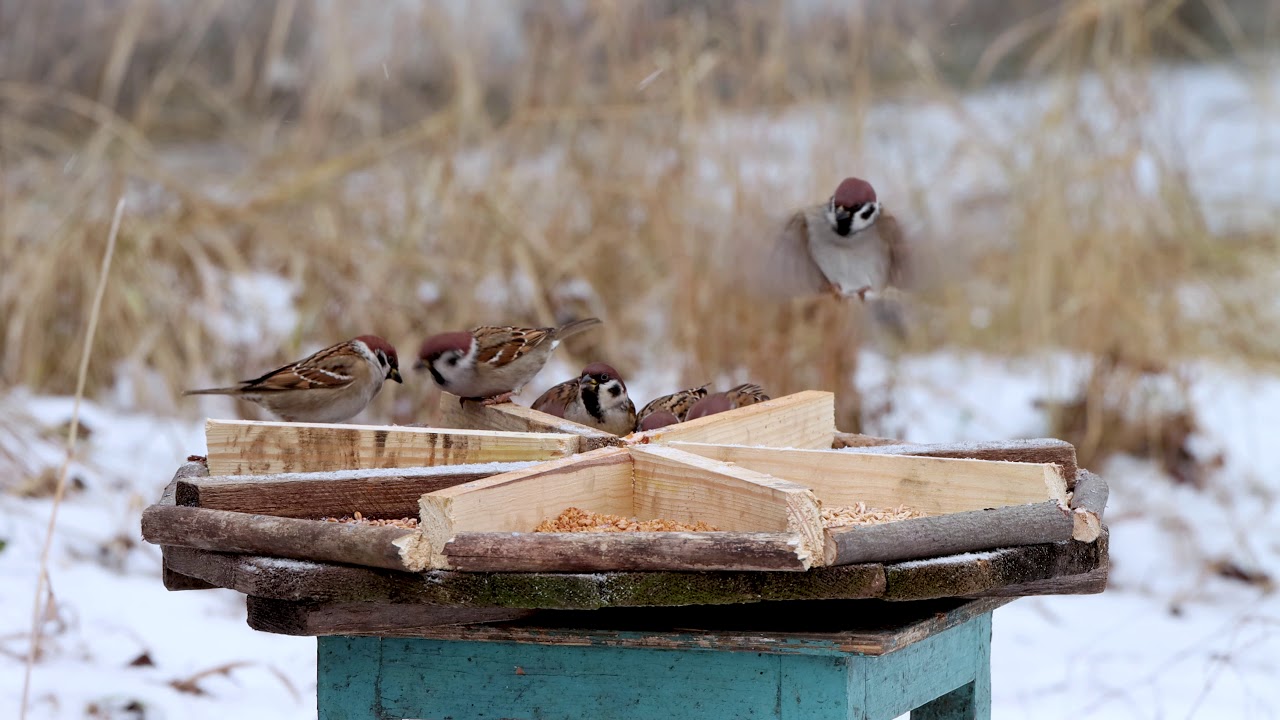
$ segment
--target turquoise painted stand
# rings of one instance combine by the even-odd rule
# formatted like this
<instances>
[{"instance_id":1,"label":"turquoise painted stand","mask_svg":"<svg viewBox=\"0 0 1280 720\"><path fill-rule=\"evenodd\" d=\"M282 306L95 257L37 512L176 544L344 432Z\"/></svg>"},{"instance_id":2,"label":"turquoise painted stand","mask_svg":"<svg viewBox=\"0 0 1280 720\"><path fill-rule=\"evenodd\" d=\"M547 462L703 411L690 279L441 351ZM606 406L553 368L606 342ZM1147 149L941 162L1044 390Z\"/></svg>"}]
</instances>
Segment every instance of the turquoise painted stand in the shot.
<instances>
[{"instance_id":1,"label":"turquoise painted stand","mask_svg":"<svg viewBox=\"0 0 1280 720\"><path fill-rule=\"evenodd\" d=\"M636 720L775 718L789 720L848 719L889 720L910 711L913 720L953 720L990 717L991 607L973 603L894 627L858 631L816 632L721 630L674 631L472 626L445 632L438 638L319 637L318 720L521 718L535 719Z\"/></svg>"}]
</instances>

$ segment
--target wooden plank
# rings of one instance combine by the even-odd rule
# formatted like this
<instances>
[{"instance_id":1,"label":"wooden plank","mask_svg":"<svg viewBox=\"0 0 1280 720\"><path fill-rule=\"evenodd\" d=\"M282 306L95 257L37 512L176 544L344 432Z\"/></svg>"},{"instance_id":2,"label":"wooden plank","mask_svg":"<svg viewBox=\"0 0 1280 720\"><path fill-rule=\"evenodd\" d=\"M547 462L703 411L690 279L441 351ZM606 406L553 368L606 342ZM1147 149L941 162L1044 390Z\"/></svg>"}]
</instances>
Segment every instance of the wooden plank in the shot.
<instances>
[{"instance_id":1,"label":"wooden plank","mask_svg":"<svg viewBox=\"0 0 1280 720\"><path fill-rule=\"evenodd\" d=\"M502 473L531 467L532 462L518 463L495 463L414 468L369 469L315 473L286 473L270 475L241 475L189 478L176 482L176 501L178 505L297 518L315 518L348 515L357 510L369 518L392 518L417 517L419 510L419 500L422 494Z\"/></svg>"},{"instance_id":2,"label":"wooden plank","mask_svg":"<svg viewBox=\"0 0 1280 720\"><path fill-rule=\"evenodd\" d=\"M1108 582L1109 568L1105 566L1081 574L1060 576L1030 582L987 589L982 594L986 597L1004 597L1011 598L1044 595L1071 595L1096 594L1104 592Z\"/></svg>"},{"instance_id":3,"label":"wooden plank","mask_svg":"<svg viewBox=\"0 0 1280 720\"><path fill-rule=\"evenodd\" d=\"M345 469L434 466L438 465L543 460L571 455L577 448L576 439L563 434L480 431L395 426L210 420L205 424L210 475L264 474L325 471Z\"/></svg>"},{"instance_id":4,"label":"wooden plank","mask_svg":"<svg viewBox=\"0 0 1280 720\"><path fill-rule=\"evenodd\" d=\"M991 442L943 443L939 444L911 444L892 441L885 443L869 443L855 446L847 445L848 451L872 454L885 454L1033 463L1054 463L1061 466L1070 490L1074 483L1078 469L1075 448L1068 442L1050 438L1039 438Z\"/></svg>"},{"instance_id":5,"label":"wooden plank","mask_svg":"<svg viewBox=\"0 0 1280 720\"><path fill-rule=\"evenodd\" d=\"M211 589L218 586L197 578L184 575L171 569L168 564L169 547L161 547L162 584L168 591L179 591ZM208 470L204 462L189 461L181 466L163 492L157 504L171 506L176 504L177 487L182 481L208 476Z\"/></svg>"},{"instance_id":6,"label":"wooden plank","mask_svg":"<svg viewBox=\"0 0 1280 720\"><path fill-rule=\"evenodd\" d=\"M943 514L1054 500L1066 506L1066 482L1058 465L896 455L883 455L846 451L781 449L687 443L673 443L671 447L735 464L809 487L825 506L846 506L861 501L871 507L884 508L903 504L930 514Z\"/></svg>"},{"instance_id":7,"label":"wooden plank","mask_svg":"<svg viewBox=\"0 0 1280 720\"><path fill-rule=\"evenodd\" d=\"M448 393L441 393L438 424L448 428L522 432L571 434L578 437L577 452L585 452L605 447L620 446L624 443L619 437L606 432L513 403L486 405L476 402L460 403L457 397Z\"/></svg>"},{"instance_id":8,"label":"wooden plank","mask_svg":"<svg viewBox=\"0 0 1280 720\"><path fill-rule=\"evenodd\" d=\"M1094 543L1083 543L1072 540L1049 544L1026 546L885 565L887 587L884 597L890 600L917 600L958 596L980 596L1012 586L1024 586L1044 580L1088 573L1107 566L1108 536L1105 530Z\"/></svg>"},{"instance_id":9,"label":"wooden plank","mask_svg":"<svg viewBox=\"0 0 1280 720\"><path fill-rule=\"evenodd\" d=\"M899 651L964 624L1012 601L999 598L960 599L949 598L913 603L888 603L877 600L790 601L723 606L616 608L593 611L543 612L523 620L471 627L463 625L431 627L405 636L444 640L570 646L704 650L739 653L830 655L853 652L865 655L883 655Z\"/></svg>"},{"instance_id":10,"label":"wooden plank","mask_svg":"<svg viewBox=\"0 0 1280 720\"><path fill-rule=\"evenodd\" d=\"M1073 527L1072 514L1053 501L1029 505L1015 505L986 510L968 511L872 525L852 525L827 529L827 554L831 565L867 562L885 562L952 555L958 553L1014 546L1040 544L1071 539Z\"/></svg>"},{"instance_id":11,"label":"wooden plank","mask_svg":"<svg viewBox=\"0 0 1280 720\"><path fill-rule=\"evenodd\" d=\"M803 486L744 468L708 459L673 448L649 445L631 447L634 464L634 513L642 519L663 518L686 522L704 521L723 531L754 532L784 532L794 534L799 542L798 551L806 565L826 565L820 508L813 492Z\"/></svg>"},{"instance_id":12,"label":"wooden plank","mask_svg":"<svg viewBox=\"0 0 1280 720\"><path fill-rule=\"evenodd\" d=\"M1102 477L1083 469L1078 472L1070 504L1075 524L1072 537L1080 542L1092 542L1101 534L1104 511L1109 495L1109 487Z\"/></svg>"},{"instance_id":13,"label":"wooden plank","mask_svg":"<svg viewBox=\"0 0 1280 720\"><path fill-rule=\"evenodd\" d=\"M215 551L266 554L287 558L321 560L404 570L395 541L414 532L399 528L334 523L177 506L152 505L143 512L141 526L144 540L155 544L192 547Z\"/></svg>"},{"instance_id":14,"label":"wooden plank","mask_svg":"<svg viewBox=\"0 0 1280 720\"><path fill-rule=\"evenodd\" d=\"M624 448L605 448L569 458L541 464L529 469L501 474L423 495L420 502L420 534L406 541L404 555L413 570L448 567L443 552L445 544L459 532L472 531L531 532L541 520L555 517L572 505L588 511L632 516L632 462L630 454Z\"/></svg>"},{"instance_id":15,"label":"wooden plank","mask_svg":"<svg viewBox=\"0 0 1280 720\"><path fill-rule=\"evenodd\" d=\"M411 634L443 625L474 624L518 620L532 615L537 611L521 609L452 607L417 604L413 605L366 603L302 603L249 596L246 600L248 625L255 630L294 636L367 635Z\"/></svg>"},{"instance_id":16,"label":"wooden plank","mask_svg":"<svg viewBox=\"0 0 1280 720\"><path fill-rule=\"evenodd\" d=\"M856 565L814 569L804 573L762 571L722 572L503 573L475 573L435 571L420 574L365 567L206 551L192 548L170 547L167 561L175 571L248 595L284 600L335 603L355 602L414 603L467 606L595 610L603 607L721 605L781 600L874 598L885 590L884 576L880 565Z\"/></svg>"},{"instance_id":17,"label":"wooden plank","mask_svg":"<svg viewBox=\"0 0 1280 720\"><path fill-rule=\"evenodd\" d=\"M856 433L836 432L833 437L831 449L857 448L903 444L900 440Z\"/></svg>"},{"instance_id":18,"label":"wooden plank","mask_svg":"<svg viewBox=\"0 0 1280 720\"><path fill-rule=\"evenodd\" d=\"M830 448L835 432L834 395L828 392L804 391L749 406L629 436L627 441L636 444L669 443L674 441L804 448Z\"/></svg>"},{"instance_id":19,"label":"wooden plank","mask_svg":"<svg viewBox=\"0 0 1280 720\"><path fill-rule=\"evenodd\" d=\"M745 570L798 571L808 569L811 558L795 534L785 533L719 532L689 533L668 532L570 533L460 532L444 546L444 552L449 568L467 572L559 572Z\"/></svg>"}]
</instances>

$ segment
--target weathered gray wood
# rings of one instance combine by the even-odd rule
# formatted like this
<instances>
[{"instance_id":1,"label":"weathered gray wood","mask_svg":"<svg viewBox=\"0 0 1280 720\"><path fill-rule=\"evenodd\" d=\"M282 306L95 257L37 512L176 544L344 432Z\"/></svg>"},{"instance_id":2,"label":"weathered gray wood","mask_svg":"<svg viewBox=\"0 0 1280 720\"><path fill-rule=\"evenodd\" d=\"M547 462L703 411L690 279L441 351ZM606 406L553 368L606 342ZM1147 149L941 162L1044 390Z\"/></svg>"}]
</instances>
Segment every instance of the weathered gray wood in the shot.
<instances>
[{"instance_id":1,"label":"weathered gray wood","mask_svg":"<svg viewBox=\"0 0 1280 720\"><path fill-rule=\"evenodd\" d=\"M857 565L815 569L808 572L702 572L522 573L471 573L436 571L419 574L353 566L223 553L173 546L167 560L174 570L247 595L283 600L334 603L359 602L424 603L461 606L569 609L639 606L673 606L747 603L774 600L877 598L886 588L881 565Z\"/></svg>"},{"instance_id":2,"label":"weathered gray wood","mask_svg":"<svg viewBox=\"0 0 1280 720\"><path fill-rule=\"evenodd\" d=\"M799 538L788 533L714 532L689 533L651 532L600 533L594 532L560 533L460 532L443 546L450 569L471 572L586 572L599 571L804 570L809 567L809 554L801 550Z\"/></svg>"},{"instance_id":3,"label":"weathered gray wood","mask_svg":"<svg viewBox=\"0 0 1280 720\"><path fill-rule=\"evenodd\" d=\"M401 528L323 522L178 506L153 505L145 510L142 517L143 539L154 544L193 547L209 550L270 555L285 558L312 559L403 570L398 547L392 542L412 532Z\"/></svg>"},{"instance_id":4,"label":"weathered gray wood","mask_svg":"<svg viewBox=\"0 0 1280 720\"><path fill-rule=\"evenodd\" d=\"M321 517L351 515L355 510L370 518L392 518L417 517L419 499L422 494L502 473L526 468L536 463L517 462L396 469L372 469L310 473L292 473L268 475L240 475L188 478L177 481L175 500L178 505L287 517L316 519Z\"/></svg>"},{"instance_id":5,"label":"weathered gray wood","mask_svg":"<svg viewBox=\"0 0 1280 720\"><path fill-rule=\"evenodd\" d=\"M985 597L1006 597L1011 598L1042 595L1073 595L1102 593L1106 588L1108 581L1109 567L1101 567L1086 573L1049 578L1042 580L990 589L981 594Z\"/></svg>"},{"instance_id":6,"label":"weathered gray wood","mask_svg":"<svg viewBox=\"0 0 1280 720\"><path fill-rule=\"evenodd\" d=\"M827 555L836 557L832 564L838 565L872 561L889 562L919 558L938 557L979 550L1062 541L1072 537L1073 524L1072 515L1054 501L948 514L872 525L854 525L834 528L827 530Z\"/></svg>"},{"instance_id":7,"label":"weathered gray wood","mask_svg":"<svg viewBox=\"0 0 1280 720\"><path fill-rule=\"evenodd\" d=\"M167 560L170 550L166 547L161 547L162 565L162 583L168 591L202 590L219 586L193 577L183 575L170 569ZM175 504L176 490L179 483L189 479L208 476L207 466L202 462L188 461L178 469L174 477L166 487L160 499L157 504L171 506Z\"/></svg>"},{"instance_id":8,"label":"weathered gray wood","mask_svg":"<svg viewBox=\"0 0 1280 720\"><path fill-rule=\"evenodd\" d=\"M457 397L448 393L442 393L440 398L438 424L448 428L540 433L564 433L578 436L578 452L585 452L605 447L620 446L624 443L619 437L606 432L513 403L505 403L487 406L477 402L460 403Z\"/></svg>"},{"instance_id":9,"label":"weathered gray wood","mask_svg":"<svg viewBox=\"0 0 1280 720\"><path fill-rule=\"evenodd\" d=\"M1073 538L1083 542L1092 542L1101 534L1104 511L1109 495L1109 487L1101 477L1082 468L1078 473L1070 505L1072 510L1074 523Z\"/></svg>"},{"instance_id":10,"label":"weathered gray wood","mask_svg":"<svg viewBox=\"0 0 1280 720\"><path fill-rule=\"evenodd\" d=\"M413 637L457 641L535 643L543 645L581 645L586 637L593 646L649 648L680 650L713 648L723 652L766 653L809 653L828 649L876 656L899 650L1007 604L1010 599L984 598L975 600L946 599L907 604L870 600L781 602L764 605L704 606L689 608L620 608L590 612L556 611L541 612L526 619L489 625L444 625L384 633L389 636Z\"/></svg>"},{"instance_id":11,"label":"weathered gray wood","mask_svg":"<svg viewBox=\"0 0 1280 720\"><path fill-rule=\"evenodd\" d=\"M310 603L285 601L249 596L247 600L247 623L253 629L271 633L301 636L350 635L404 636L427 632L431 628L447 625L471 624L510 621L528 617L538 611L521 609L457 607L420 604L412 605L361 602L351 603Z\"/></svg>"},{"instance_id":12,"label":"weathered gray wood","mask_svg":"<svg viewBox=\"0 0 1280 720\"><path fill-rule=\"evenodd\" d=\"M984 596L1005 587L1020 586L1053 578L1088 573L1107 566L1108 535L1105 530L1093 544L1072 540L1050 544L1026 546L885 565L887 587L884 598L891 600L915 600L956 596Z\"/></svg>"},{"instance_id":13,"label":"weathered gray wood","mask_svg":"<svg viewBox=\"0 0 1280 720\"><path fill-rule=\"evenodd\" d=\"M972 459L1036 463L1055 463L1061 466L1070 489L1076 479L1078 469L1074 445L1058 439L1045 438L994 442L927 444L886 444L849 446L848 452Z\"/></svg>"}]
</instances>

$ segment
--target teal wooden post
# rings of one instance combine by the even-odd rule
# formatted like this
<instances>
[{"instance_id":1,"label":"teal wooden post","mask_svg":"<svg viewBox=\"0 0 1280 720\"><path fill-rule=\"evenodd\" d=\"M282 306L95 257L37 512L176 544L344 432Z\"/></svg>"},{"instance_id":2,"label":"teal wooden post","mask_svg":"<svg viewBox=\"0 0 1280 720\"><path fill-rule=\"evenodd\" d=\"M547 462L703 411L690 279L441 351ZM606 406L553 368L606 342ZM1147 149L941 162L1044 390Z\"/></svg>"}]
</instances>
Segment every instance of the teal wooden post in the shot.
<instances>
[{"instance_id":1,"label":"teal wooden post","mask_svg":"<svg viewBox=\"0 0 1280 720\"><path fill-rule=\"evenodd\" d=\"M638 720L775 718L781 720L851 719L888 720L911 710L913 720L985 719L990 717L990 611L958 625L877 657L845 651L816 635L764 652L717 650L713 641L694 648L678 633L634 633L637 642L628 646L604 645L586 629L569 645L562 634L553 642L470 641L334 636L318 638L318 720L442 720L491 719ZM644 639L652 645L681 646L679 650L634 646Z\"/></svg>"}]
</instances>

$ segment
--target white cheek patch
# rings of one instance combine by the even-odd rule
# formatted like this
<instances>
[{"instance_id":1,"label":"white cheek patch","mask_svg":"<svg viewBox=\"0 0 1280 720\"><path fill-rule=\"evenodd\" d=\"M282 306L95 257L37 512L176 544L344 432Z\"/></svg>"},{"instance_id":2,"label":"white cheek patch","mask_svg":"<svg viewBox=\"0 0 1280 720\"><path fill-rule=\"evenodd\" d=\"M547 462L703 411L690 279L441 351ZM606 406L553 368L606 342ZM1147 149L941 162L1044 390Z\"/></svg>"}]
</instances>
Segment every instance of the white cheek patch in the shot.
<instances>
[{"instance_id":1,"label":"white cheek patch","mask_svg":"<svg viewBox=\"0 0 1280 720\"><path fill-rule=\"evenodd\" d=\"M880 203L876 202L870 205L871 211L868 215L868 208L864 207L852 217L851 230L856 233L869 227L878 219L881 211Z\"/></svg>"}]
</instances>

